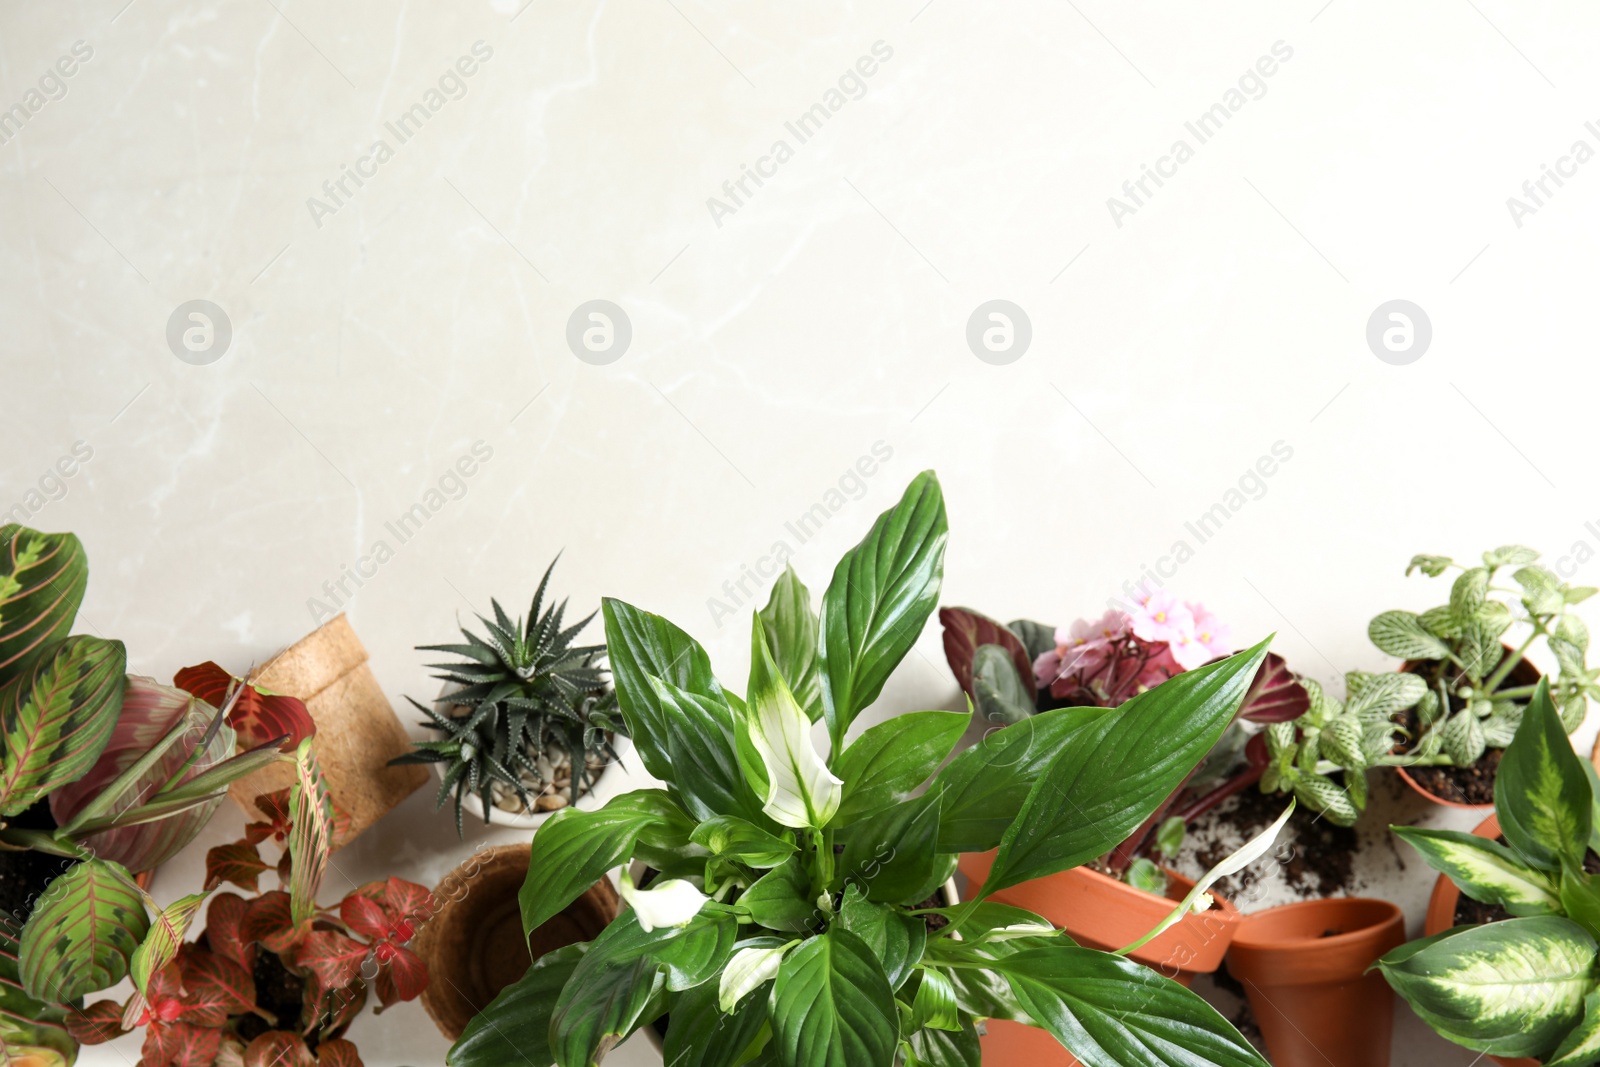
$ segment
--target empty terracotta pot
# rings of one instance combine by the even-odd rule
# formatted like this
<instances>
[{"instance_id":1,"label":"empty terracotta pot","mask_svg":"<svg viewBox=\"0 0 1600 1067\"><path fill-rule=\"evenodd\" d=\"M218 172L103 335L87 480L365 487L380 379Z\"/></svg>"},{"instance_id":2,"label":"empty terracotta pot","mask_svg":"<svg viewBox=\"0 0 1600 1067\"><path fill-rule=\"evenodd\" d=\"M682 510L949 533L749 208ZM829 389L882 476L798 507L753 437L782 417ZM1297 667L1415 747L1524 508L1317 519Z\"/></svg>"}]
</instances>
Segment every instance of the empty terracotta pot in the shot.
<instances>
[{"instance_id":1,"label":"empty terracotta pot","mask_svg":"<svg viewBox=\"0 0 1600 1067\"><path fill-rule=\"evenodd\" d=\"M1459 889L1448 877L1440 875L1431 894L1425 922L1424 935L1429 936L1445 931L1455 925L1454 916L1461 894ZM1501 832L1497 817L1492 814L1473 830L1473 835L1492 840L1499 839ZM1490 1060L1504 1067L1539 1067L1539 1060L1532 1058L1509 1058L1489 1056Z\"/></svg>"},{"instance_id":2,"label":"empty terracotta pot","mask_svg":"<svg viewBox=\"0 0 1600 1067\"><path fill-rule=\"evenodd\" d=\"M473 1016L487 1006L501 990L521 978L533 960L559 948L596 937L620 913L620 898L608 880L599 881L565 910L523 938L518 894L527 875L531 845L497 846L473 855L444 878L433 892L435 914L420 929L414 946L428 968L429 981L421 1003L447 1038L457 1039Z\"/></svg>"},{"instance_id":3,"label":"empty terracotta pot","mask_svg":"<svg viewBox=\"0 0 1600 1067\"><path fill-rule=\"evenodd\" d=\"M1168 870L1169 890L1166 897L1156 896L1098 872L1082 867L1003 889L987 899L1033 911L1069 933L1079 944L1108 951L1133 943L1161 922L1194 886L1193 881ZM1203 913L1190 915L1129 956L1188 986L1195 974L1214 972L1223 960L1241 917L1233 905L1218 895L1212 908ZM994 852L962 855L960 870L980 889L993 864Z\"/></svg>"},{"instance_id":4,"label":"empty terracotta pot","mask_svg":"<svg viewBox=\"0 0 1600 1067\"><path fill-rule=\"evenodd\" d=\"M1366 973L1372 962L1405 941L1403 911L1388 901L1358 898L1339 898L1291 903L1245 916L1227 954L1227 971L1243 985L1275 1067L1388 1067L1393 1024L1393 993L1379 972Z\"/></svg>"},{"instance_id":5,"label":"empty terracotta pot","mask_svg":"<svg viewBox=\"0 0 1600 1067\"><path fill-rule=\"evenodd\" d=\"M412 749L407 734L369 666L367 652L342 613L253 672L249 681L272 691L301 698L317 727L316 753L328 781L334 805L350 819L347 830L334 840L335 847L342 847L430 779L428 769L418 765L390 767L387 761ZM228 793L251 820L261 816L253 801L257 795L292 786L295 775L292 764L273 764L232 784Z\"/></svg>"}]
</instances>

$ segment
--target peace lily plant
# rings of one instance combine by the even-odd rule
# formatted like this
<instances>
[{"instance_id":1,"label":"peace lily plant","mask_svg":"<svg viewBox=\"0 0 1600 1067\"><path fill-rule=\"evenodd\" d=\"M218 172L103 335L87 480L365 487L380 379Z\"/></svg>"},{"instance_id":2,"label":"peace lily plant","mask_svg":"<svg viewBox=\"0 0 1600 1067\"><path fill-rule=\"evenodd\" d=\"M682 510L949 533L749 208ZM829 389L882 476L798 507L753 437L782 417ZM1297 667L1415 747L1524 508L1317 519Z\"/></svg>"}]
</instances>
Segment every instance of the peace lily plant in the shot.
<instances>
[{"instance_id":1,"label":"peace lily plant","mask_svg":"<svg viewBox=\"0 0 1600 1067\"><path fill-rule=\"evenodd\" d=\"M846 740L851 727L916 641L938 598L947 528L939 484L925 471L838 564L816 615L805 587L788 571L752 625L752 664L743 698L718 682L705 650L677 625L616 599L604 602L608 648L621 711L646 770L664 787L631 792L594 811L562 810L536 833L521 904L524 928L532 932L616 867L629 908L596 939L545 955L474 1020L446 1058L451 1067L500 1067L508 1063L588 1067L639 1028L669 1015L664 1058L675 1067L875 1067L979 1064L978 1021L1005 1018L1048 1030L1087 1067L1148 1063L1267 1067L1230 1024L1188 989L1121 956L1079 947L1038 915L978 898L959 905L937 896L961 852L999 849L984 894L1075 866L1109 850L1144 822L1216 742L1233 717L1266 653L1265 644L1174 678L1116 708L1066 708L1027 717L945 763L971 716L934 710L903 714ZM1169 920L1207 904L1200 889ZM826 724L826 753L812 742L817 721Z\"/></svg>"},{"instance_id":2,"label":"peace lily plant","mask_svg":"<svg viewBox=\"0 0 1600 1067\"><path fill-rule=\"evenodd\" d=\"M1442 1036L1466 1047L1500 1056L1534 1056L1550 1067L1577 1067L1600 1062L1600 881L1586 871L1585 856L1600 843L1599 780L1592 766L1574 753L1546 682L1540 681L1505 752L1495 784L1495 809L1506 844L1458 832L1398 826L1391 828L1473 900L1503 906L1514 918L1482 925L1459 927L1403 945L1376 963L1396 991Z\"/></svg>"}]
</instances>

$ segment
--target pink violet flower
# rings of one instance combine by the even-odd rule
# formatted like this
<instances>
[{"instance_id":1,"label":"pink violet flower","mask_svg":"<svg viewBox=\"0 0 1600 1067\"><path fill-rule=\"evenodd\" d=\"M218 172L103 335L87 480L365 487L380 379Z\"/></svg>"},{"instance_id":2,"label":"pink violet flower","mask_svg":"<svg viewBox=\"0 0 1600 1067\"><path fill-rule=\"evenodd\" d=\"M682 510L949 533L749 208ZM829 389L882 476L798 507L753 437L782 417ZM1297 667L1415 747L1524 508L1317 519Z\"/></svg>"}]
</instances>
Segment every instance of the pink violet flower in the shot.
<instances>
[{"instance_id":1,"label":"pink violet flower","mask_svg":"<svg viewBox=\"0 0 1600 1067\"><path fill-rule=\"evenodd\" d=\"M1199 603L1190 603L1190 607L1195 617L1195 640L1206 648L1212 657L1227 655L1233 651L1231 627Z\"/></svg>"},{"instance_id":2,"label":"pink violet flower","mask_svg":"<svg viewBox=\"0 0 1600 1067\"><path fill-rule=\"evenodd\" d=\"M1131 623L1133 632L1137 637L1147 641L1164 641L1170 644L1181 636L1193 640L1194 630L1194 616L1190 608L1170 592L1158 591L1146 597L1132 617Z\"/></svg>"}]
</instances>

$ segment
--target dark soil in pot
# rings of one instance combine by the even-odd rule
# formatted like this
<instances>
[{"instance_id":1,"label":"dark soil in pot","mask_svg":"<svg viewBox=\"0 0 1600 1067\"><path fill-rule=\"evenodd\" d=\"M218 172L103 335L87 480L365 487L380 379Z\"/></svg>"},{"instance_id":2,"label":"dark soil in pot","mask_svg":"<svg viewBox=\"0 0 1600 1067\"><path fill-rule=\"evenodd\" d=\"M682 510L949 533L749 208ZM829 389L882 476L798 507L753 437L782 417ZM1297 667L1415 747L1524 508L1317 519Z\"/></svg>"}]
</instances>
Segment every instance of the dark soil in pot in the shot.
<instances>
[{"instance_id":1,"label":"dark soil in pot","mask_svg":"<svg viewBox=\"0 0 1600 1067\"><path fill-rule=\"evenodd\" d=\"M1286 884L1299 898L1310 899L1349 894L1354 887L1353 858L1360 844L1356 828L1338 826L1307 806L1299 805L1284 828L1271 855L1277 857L1283 869ZM1227 858L1240 840L1248 840L1261 832L1282 814L1288 798L1249 788L1194 822L1189 831L1194 856L1202 868L1208 869ZM1261 877L1254 865L1216 883L1218 891L1235 900L1252 900L1250 891Z\"/></svg>"},{"instance_id":2,"label":"dark soil in pot","mask_svg":"<svg viewBox=\"0 0 1600 1067\"><path fill-rule=\"evenodd\" d=\"M1503 749L1488 748L1476 763L1466 767L1420 766L1403 769L1418 786L1442 801L1471 806L1486 806L1494 803L1494 783ZM1542 678L1539 670L1524 657L1510 672L1500 688L1517 688L1534 685ZM1409 661L1401 666L1404 671L1428 678L1431 684L1438 665L1437 661ZM1420 733L1421 722L1414 709L1407 709L1399 718L1400 725L1414 738ZM1465 705L1452 692L1448 698L1452 715ZM1455 684L1448 678L1446 683L1453 689ZM1513 651L1507 648L1506 656Z\"/></svg>"},{"instance_id":3,"label":"dark soil in pot","mask_svg":"<svg viewBox=\"0 0 1600 1067\"><path fill-rule=\"evenodd\" d=\"M67 870L75 862L69 859L31 850L13 851L0 851L0 921L9 925L13 936L17 935L31 912L34 903L53 879ZM56 824L49 811L47 800L42 800L8 821L8 825L22 829L53 830Z\"/></svg>"}]
</instances>

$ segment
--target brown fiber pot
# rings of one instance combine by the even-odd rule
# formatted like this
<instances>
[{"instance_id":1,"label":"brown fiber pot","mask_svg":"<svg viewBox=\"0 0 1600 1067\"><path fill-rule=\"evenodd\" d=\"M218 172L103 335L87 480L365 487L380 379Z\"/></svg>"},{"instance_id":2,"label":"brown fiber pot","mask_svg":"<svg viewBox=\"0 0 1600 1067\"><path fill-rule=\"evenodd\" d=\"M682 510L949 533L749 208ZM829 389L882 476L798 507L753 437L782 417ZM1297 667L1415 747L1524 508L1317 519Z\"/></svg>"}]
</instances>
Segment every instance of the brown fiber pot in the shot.
<instances>
[{"instance_id":1,"label":"brown fiber pot","mask_svg":"<svg viewBox=\"0 0 1600 1067\"><path fill-rule=\"evenodd\" d=\"M420 928L414 947L426 964L430 979L421 999L424 1007L444 1035L455 1041L473 1017L490 1003L501 990L523 977L531 961L566 945L594 939L620 912L621 900L609 881L602 879L564 910L524 938L518 896L528 870L531 844L497 846L473 855L447 875L433 892L437 913Z\"/></svg>"},{"instance_id":2,"label":"brown fiber pot","mask_svg":"<svg viewBox=\"0 0 1600 1067\"><path fill-rule=\"evenodd\" d=\"M1227 954L1227 969L1244 987L1275 1067L1388 1067L1393 1025L1393 994L1380 972L1367 973L1370 964L1405 941L1404 916L1399 907L1387 901L1359 898L1337 898L1290 903L1245 916Z\"/></svg>"},{"instance_id":3,"label":"brown fiber pot","mask_svg":"<svg viewBox=\"0 0 1600 1067\"><path fill-rule=\"evenodd\" d=\"M1477 805L1465 804L1440 798L1418 783L1405 767L1395 767L1396 773L1405 784L1423 798L1439 806L1467 810L1486 810L1492 808L1492 803ZM1540 670L1523 657L1507 676L1506 682L1519 687L1537 684L1542 676ZM1401 672L1411 672L1431 661L1413 661L1407 660L1400 667ZM1507 655L1514 654L1514 650L1503 645Z\"/></svg>"},{"instance_id":4,"label":"brown fiber pot","mask_svg":"<svg viewBox=\"0 0 1600 1067\"><path fill-rule=\"evenodd\" d=\"M249 681L272 691L298 697L304 702L317 727L316 751L337 809L349 817L349 829L335 840L335 847L342 847L429 780L429 771L421 765L387 767L389 760L410 751L412 744L368 664L368 653L342 613L253 672ZM228 793L250 818L261 817L253 799L260 794L290 787L295 779L292 765L277 763L232 784Z\"/></svg>"},{"instance_id":5,"label":"brown fiber pot","mask_svg":"<svg viewBox=\"0 0 1600 1067\"><path fill-rule=\"evenodd\" d=\"M1431 894L1425 920L1424 937L1441 933L1455 925L1454 919L1456 907L1461 894L1459 888L1446 876L1440 875ZM1499 839L1501 832L1497 817L1491 814L1473 831L1473 835L1492 840ZM1505 1058L1490 1055L1489 1059L1503 1067L1539 1067L1539 1060L1532 1058Z\"/></svg>"}]
</instances>

